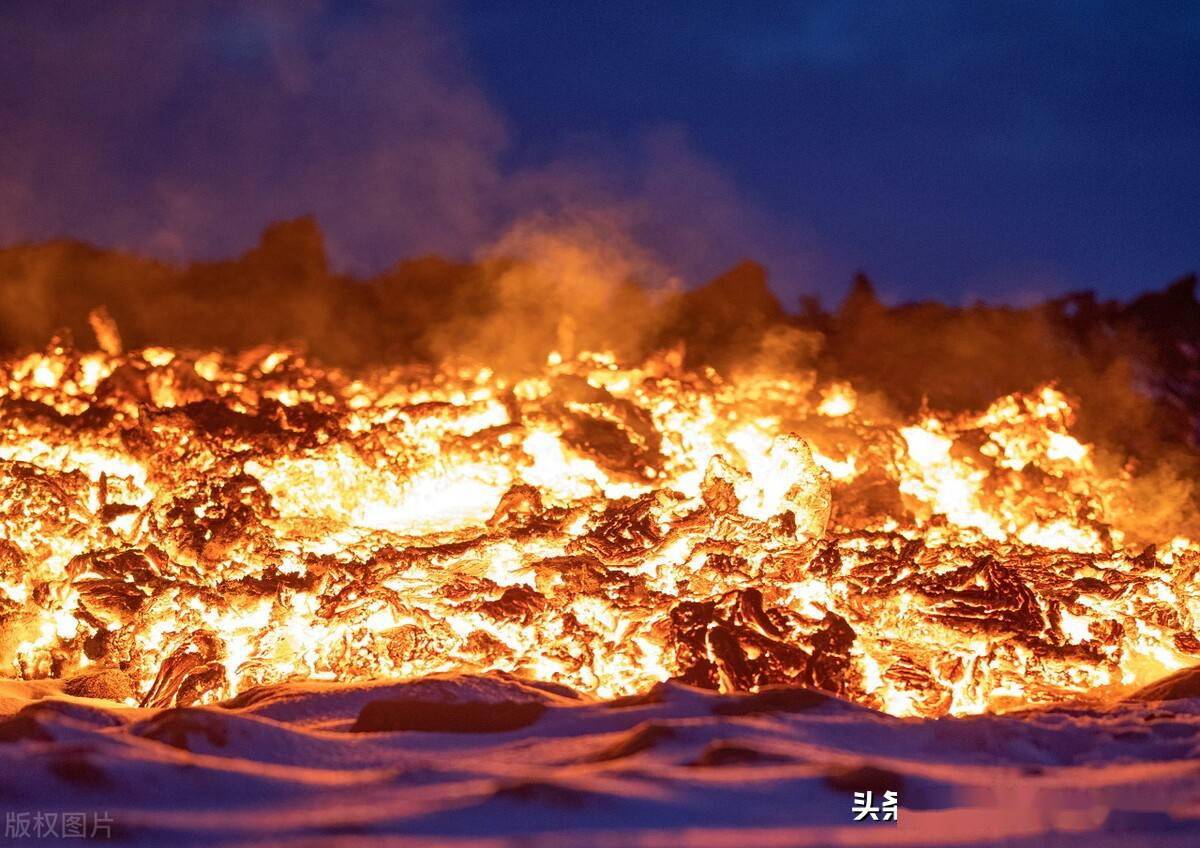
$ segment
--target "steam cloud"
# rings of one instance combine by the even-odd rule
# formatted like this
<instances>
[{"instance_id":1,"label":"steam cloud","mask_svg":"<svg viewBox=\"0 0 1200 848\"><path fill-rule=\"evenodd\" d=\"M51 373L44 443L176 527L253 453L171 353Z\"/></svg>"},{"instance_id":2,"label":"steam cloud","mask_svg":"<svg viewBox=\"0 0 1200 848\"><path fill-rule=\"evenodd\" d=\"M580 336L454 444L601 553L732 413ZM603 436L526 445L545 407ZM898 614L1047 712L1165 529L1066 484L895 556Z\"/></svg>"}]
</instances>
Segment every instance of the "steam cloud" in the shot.
<instances>
[{"instance_id":1,"label":"steam cloud","mask_svg":"<svg viewBox=\"0 0 1200 848\"><path fill-rule=\"evenodd\" d=\"M717 167L694 151L679 127L652 127L620 152L587 142L531 165L508 165L521 141L472 76L470 58L447 26L439 3L351 9L329 3L249 4L235 8L178 2L56 6L26 1L5 9L6 49L0 51L0 124L0 245L65 236L174 261L232 255L245 250L268 223L312 213L325 231L332 268L360 274L379 272L398 257L435 253L464 259L516 245L512 233L528 234L531 220L601 219L636 244L651 245L660 275L702 279L747 254L794 274L818 279L823 260L815 239L784 238L781 229L743 197Z\"/></svg>"}]
</instances>

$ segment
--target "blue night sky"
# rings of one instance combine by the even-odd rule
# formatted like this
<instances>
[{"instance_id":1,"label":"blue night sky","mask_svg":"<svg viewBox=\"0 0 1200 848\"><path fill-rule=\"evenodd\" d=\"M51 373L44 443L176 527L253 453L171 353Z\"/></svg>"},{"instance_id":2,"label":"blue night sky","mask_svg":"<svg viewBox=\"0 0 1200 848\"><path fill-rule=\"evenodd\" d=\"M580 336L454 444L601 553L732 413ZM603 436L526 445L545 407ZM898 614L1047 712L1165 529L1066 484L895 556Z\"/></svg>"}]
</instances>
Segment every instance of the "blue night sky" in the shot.
<instances>
[{"instance_id":1,"label":"blue night sky","mask_svg":"<svg viewBox=\"0 0 1200 848\"><path fill-rule=\"evenodd\" d=\"M515 227L602 223L621 232L659 273L699 282L744 256L764 261L787 304L804 292L835 300L857 269L872 275L887 298L1019 301L1085 287L1125 297L1200 267L1200 5L1128 3L495 3L62 3L7 2L0 16L0 245L66 235L176 260L229 255L248 248L270 220L313 212L325 231L338 268L368 274L402 257L434 251L468 259L494 250Z\"/></svg>"}]
</instances>

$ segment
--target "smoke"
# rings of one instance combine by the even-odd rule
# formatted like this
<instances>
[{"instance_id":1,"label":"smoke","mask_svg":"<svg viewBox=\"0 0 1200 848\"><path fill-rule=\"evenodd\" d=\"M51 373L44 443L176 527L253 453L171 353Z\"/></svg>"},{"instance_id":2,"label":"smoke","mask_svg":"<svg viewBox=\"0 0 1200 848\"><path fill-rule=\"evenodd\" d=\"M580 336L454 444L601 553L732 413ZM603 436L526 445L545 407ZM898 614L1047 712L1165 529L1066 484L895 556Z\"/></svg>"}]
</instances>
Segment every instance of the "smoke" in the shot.
<instances>
[{"instance_id":1,"label":"smoke","mask_svg":"<svg viewBox=\"0 0 1200 848\"><path fill-rule=\"evenodd\" d=\"M581 350L610 349L623 356L634 355L661 324L663 299L678 288L678 283L654 257L631 239L624 221L614 213L579 210L569 214L532 216L517 223L498 241L481 250L481 259L496 255L512 258L495 276L490 287L491 307L486 313L461 313L432 331L432 348L440 359L462 356L484 359L499 369L519 368L540 364L551 350L568 357Z\"/></svg>"},{"instance_id":2,"label":"smoke","mask_svg":"<svg viewBox=\"0 0 1200 848\"><path fill-rule=\"evenodd\" d=\"M400 257L430 254L473 259L484 245L504 249L525 241L535 220L554 232L581 231L580 219L592 217L640 253L652 252L662 275L702 279L749 253L780 268L817 270L821 262L815 244L787 237L710 162L694 150L682 128L658 127L606 149L594 139L552 152L538 161L514 166L523 142L472 75L470 55L454 35L441 4L358 5L312 2L281 4L116 3L88 6L17 2L0 13L5 49L0 51L0 244L67 236L176 262L227 256L246 250L268 223L313 214L325 233L332 268L363 275L380 271Z\"/></svg>"}]
</instances>

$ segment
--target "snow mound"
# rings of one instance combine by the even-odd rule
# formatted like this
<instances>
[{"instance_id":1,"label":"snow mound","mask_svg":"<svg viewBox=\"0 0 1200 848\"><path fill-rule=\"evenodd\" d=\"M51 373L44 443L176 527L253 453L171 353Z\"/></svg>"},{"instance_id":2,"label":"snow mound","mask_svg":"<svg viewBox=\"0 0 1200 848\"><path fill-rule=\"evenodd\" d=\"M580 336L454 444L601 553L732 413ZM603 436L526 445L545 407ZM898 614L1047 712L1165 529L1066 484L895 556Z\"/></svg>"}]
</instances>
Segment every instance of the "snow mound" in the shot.
<instances>
[{"instance_id":1,"label":"snow mound","mask_svg":"<svg viewBox=\"0 0 1200 848\"><path fill-rule=\"evenodd\" d=\"M441 675L414 680L363 684L295 683L251 690L219 705L158 710L130 709L113 701L74 694L51 682L0 681L0 793L10 811L104 814L114 844L201 846L490 846L504 844L626 846L867 845L1194 846L1200 838L1200 697L1130 701L1105 710L1071 707L1014 715L902 721L805 688L781 687L728 696L666 682L637 697L598 702L562 688L501 675ZM854 796L861 792L899 794L899 821L853 821ZM109 692L103 680L83 691ZM1166 698L1192 688L1165 688Z\"/></svg>"}]
</instances>

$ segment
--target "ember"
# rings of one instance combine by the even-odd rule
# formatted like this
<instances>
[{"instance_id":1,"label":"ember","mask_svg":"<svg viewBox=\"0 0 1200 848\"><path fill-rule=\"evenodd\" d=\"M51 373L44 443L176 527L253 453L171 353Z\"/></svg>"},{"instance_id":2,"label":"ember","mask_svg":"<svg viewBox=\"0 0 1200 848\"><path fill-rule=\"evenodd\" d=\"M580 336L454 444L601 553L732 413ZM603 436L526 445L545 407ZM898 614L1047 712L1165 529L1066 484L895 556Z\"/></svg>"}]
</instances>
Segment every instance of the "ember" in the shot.
<instances>
[{"instance_id":1,"label":"ember","mask_svg":"<svg viewBox=\"0 0 1200 848\"><path fill-rule=\"evenodd\" d=\"M634 364L601 352L551 357L539 374L508 378L476 366L406 367L343 372L284 349L257 349L234 355L153 347L124 352L113 320L100 312L92 320L104 352L81 352L65 342L0 364L4 438L0 446L0 664L22 678L67 677L119 669L142 705L158 707L217 701L260 684L303 678L350 680L492 670L507 671L608 697L640 692L667 678L724 691L800 682L899 716L976 713L1116 694L1196 662L1200 545L1183 536L1147 547L1127 502L1132 472L1072 435L1073 401L1052 385L1003 397L976 413L900 416L843 381L754 371L730 380L668 352Z\"/></svg>"}]
</instances>

